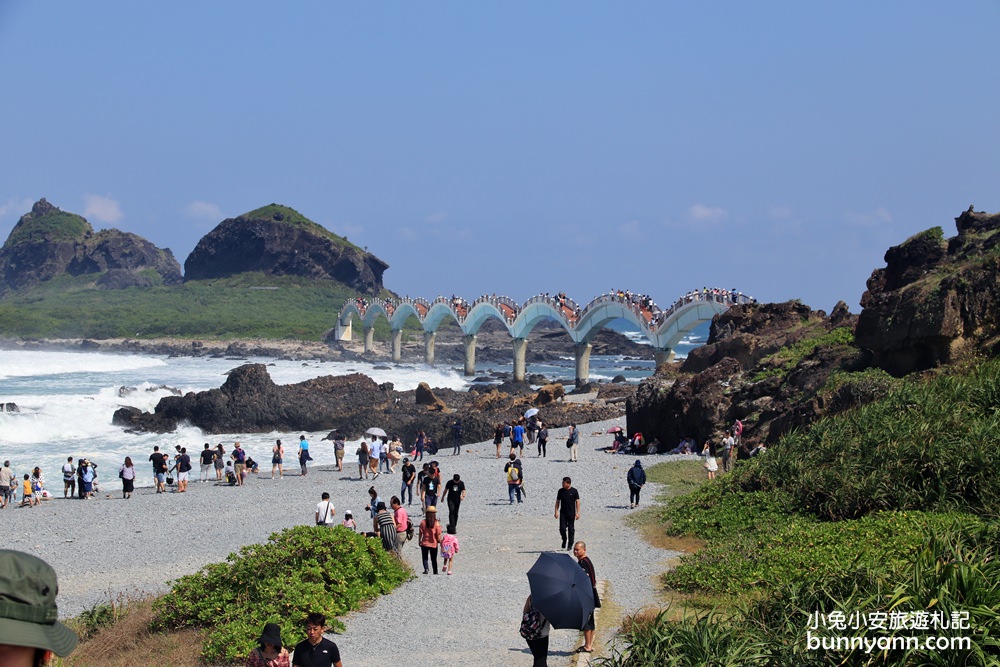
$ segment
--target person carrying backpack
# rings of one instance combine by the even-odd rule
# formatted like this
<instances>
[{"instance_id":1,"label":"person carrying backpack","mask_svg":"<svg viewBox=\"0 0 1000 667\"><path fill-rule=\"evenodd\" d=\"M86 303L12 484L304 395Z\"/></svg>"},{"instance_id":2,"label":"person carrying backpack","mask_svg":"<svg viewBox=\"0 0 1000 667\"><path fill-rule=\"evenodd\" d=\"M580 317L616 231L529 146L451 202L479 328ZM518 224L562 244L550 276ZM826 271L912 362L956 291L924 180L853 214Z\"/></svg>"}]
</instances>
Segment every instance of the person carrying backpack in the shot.
<instances>
[{"instance_id":1,"label":"person carrying backpack","mask_svg":"<svg viewBox=\"0 0 1000 667\"><path fill-rule=\"evenodd\" d=\"M518 503L522 503L522 495L523 471L520 460L511 452L508 463L505 466L504 470L507 482L510 504L513 504L516 497Z\"/></svg>"}]
</instances>

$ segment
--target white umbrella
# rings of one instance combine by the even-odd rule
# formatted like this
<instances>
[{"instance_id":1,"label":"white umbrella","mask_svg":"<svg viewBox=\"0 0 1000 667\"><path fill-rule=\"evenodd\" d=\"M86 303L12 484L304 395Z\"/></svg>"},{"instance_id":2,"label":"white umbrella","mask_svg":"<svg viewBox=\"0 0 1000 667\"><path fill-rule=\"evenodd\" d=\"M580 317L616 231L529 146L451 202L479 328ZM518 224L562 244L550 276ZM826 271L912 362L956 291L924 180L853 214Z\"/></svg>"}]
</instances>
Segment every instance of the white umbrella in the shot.
<instances>
[{"instance_id":1,"label":"white umbrella","mask_svg":"<svg viewBox=\"0 0 1000 667\"><path fill-rule=\"evenodd\" d=\"M373 427L368 429L365 433L368 435L373 435L379 437L387 437L386 433L382 428Z\"/></svg>"},{"instance_id":2,"label":"white umbrella","mask_svg":"<svg viewBox=\"0 0 1000 667\"><path fill-rule=\"evenodd\" d=\"M523 416L527 419L530 418L535 415L539 413L539 409L535 408L531 408L525 412Z\"/></svg>"}]
</instances>

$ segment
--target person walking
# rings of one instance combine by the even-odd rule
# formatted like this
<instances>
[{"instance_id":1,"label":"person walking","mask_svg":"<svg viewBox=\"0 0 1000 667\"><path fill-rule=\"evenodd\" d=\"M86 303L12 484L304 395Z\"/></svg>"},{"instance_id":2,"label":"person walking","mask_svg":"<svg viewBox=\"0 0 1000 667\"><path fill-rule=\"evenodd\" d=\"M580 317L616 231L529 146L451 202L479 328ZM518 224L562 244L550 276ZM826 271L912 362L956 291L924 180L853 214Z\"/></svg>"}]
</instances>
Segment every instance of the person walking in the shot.
<instances>
[{"instance_id":1,"label":"person walking","mask_svg":"<svg viewBox=\"0 0 1000 667\"><path fill-rule=\"evenodd\" d=\"M313 612L308 614L305 620L306 639L295 646L292 665L304 667L343 667L338 647L335 643L325 638L324 634L325 630L326 617L321 613Z\"/></svg>"},{"instance_id":2,"label":"person walking","mask_svg":"<svg viewBox=\"0 0 1000 667\"><path fill-rule=\"evenodd\" d=\"M461 502L465 499L466 493L466 488L465 483L461 480L460 475L456 473L451 480L445 484L444 493L448 508L448 522L447 527L457 529L457 524Z\"/></svg>"},{"instance_id":3,"label":"person walking","mask_svg":"<svg viewBox=\"0 0 1000 667\"><path fill-rule=\"evenodd\" d=\"M537 440L538 456L542 457L546 457L546 453L548 438L548 429L544 422L538 422L539 429L537 435Z\"/></svg>"},{"instance_id":4,"label":"person walking","mask_svg":"<svg viewBox=\"0 0 1000 667\"><path fill-rule=\"evenodd\" d=\"M403 545L412 534L412 526L406 509L402 507L402 503L398 497L393 496L390 501L390 506L393 516L397 533L397 540L400 551Z\"/></svg>"},{"instance_id":5,"label":"person walking","mask_svg":"<svg viewBox=\"0 0 1000 667\"><path fill-rule=\"evenodd\" d=\"M494 437L493 442L496 448L496 457L497 459L501 458L501 446L503 441L504 435L504 424L498 423L494 431Z\"/></svg>"},{"instance_id":6,"label":"person walking","mask_svg":"<svg viewBox=\"0 0 1000 667\"><path fill-rule=\"evenodd\" d=\"M638 507L640 500L640 493L642 488L646 482L646 474L644 470L640 459L636 459L633 467L628 470L627 479L630 495L630 508Z\"/></svg>"},{"instance_id":7,"label":"person walking","mask_svg":"<svg viewBox=\"0 0 1000 667\"><path fill-rule=\"evenodd\" d=\"M237 441L234 445L234 448L230 456L234 465L234 473L236 477L237 486L241 486L244 484L246 464L246 452L241 448L241 443Z\"/></svg>"},{"instance_id":8,"label":"person walking","mask_svg":"<svg viewBox=\"0 0 1000 667\"><path fill-rule=\"evenodd\" d=\"M370 455L370 451L367 442L362 438L361 442L356 451L356 454L358 458L359 474L359 479L368 479L368 464Z\"/></svg>"},{"instance_id":9,"label":"person walking","mask_svg":"<svg viewBox=\"0 0 1000 667\"><path fill-rule=\"evenodd\" d=\"M504 469L507 483L510 504L514 504L515 496L518 504L522 502L522 468L520 461L512 451L509 456L509 460Z\"/></svg>"},{"instance_id":10,"label":"person walking","mask_svg":"<svg viewBox=\"0 0 1000 667\"><path fill-rule=\"evenodd\" d=\"M301 470L301 475L304 476L307 474L307 462L312 459L309 450L310 444L304 435L300 435L298 456Z\"/></svg>"},{"instance_id":11,"label":"person walking","mask_svg":"<svg viewBox=\"0 0 1000 667\"><path fill-rule=\"evenodd\" d=\"M446 533L442 538L441 542L442 568L446 575L452 574L454 560L460 549L460 545L456 532L455 526L449 525L446 528Z\"/></svg>"},{"instance_id":12,"label":"person walking","mask_svg":"<svg viewBox=\"0 0 1000 667\"><path fill-rule=\"evenodd\" d=\"M518 450L518 456L523 456L525 429L522 423L523 419L512 425L511 450L512 454L515 448Z\"/></svg>"},{"instance_id":13,"label":"person walking","mask_svg":"<svg viewBox=\"0 0 1000 667\"><path fill-rule=\"evenodd\" d=\"M331 527L335 524L336 509L330 500L330 494L324 491L321 495L321 501L317 504L315 512L315 519L316 525Z\"/></svg>"},{"instance_id":14,"label":"person walking","mask_svg":"<svg viewBox=\"0 0 1000 667\"><path fill-rule=\"evenodd\" d=\"M460 453L461 444L463 433L462 420L459 418L452 424L451 429L453 441L453 455L459 455Z\"/></svg>"},{"instance_id":15,"label":"person walking","mask_svg":"<svg viewBox=\"0 0 1000 667\"><path fill-rule=\"evenodd\" d=\"M421 522L419 528L419 543L421 547L423 570L423 574L428 574L429 563L433 568L433 573L438 575L438 566L437 561L438 545L442 538L442 531L441 526L436 517L437 511L435 506L431 505L426 508L425 518Z\"/></svg>"},{"instance_id":16,"label":"person walking","mask_svg":"<svg viewBox=\"0 0 1000 667\"><path fill-rule=\"evenodd\" d=\"M570 462L578 462L577 455L578 451L579 431L575 423L570 424L567 441L567 446L570 450Z\"/></svg>"},{"instance_id":17,"label":"person walking","mask_svg":"<svg viewBox=\"0 0 1000 667\"><path fill-rule=\"evenodd\" d=\"M586 545L583 541L579 541L574 545L573 550L574 555L577 559L582 569L586 572L592 583L595 606L599 608L601 605L599 596L596 587L596 573L591 559L587 556ZM578 648L576 652L581 653L593 653L593 641L596 627L594 611L592 612L582 629L584 633L584 645Z\"/></svg>"},{"instance_id":18,"label":"person walking","mask_svg":"<svg viewBox=\"0 0 1000 667\"><path fill-rule=\"evenodd\" d=\"M401 469L402 480L401 484L400 495L401 499L408 499L407 506L412 505L413 497L413 486L416 476L416 470L414 465L410 462L409 458L403 458L403 465Z\"/></svg>"},{"instance_id":19,"label":"person walking","mask_svg":"<svg viewBox=\"0 0 1000 667\"><path fill-rule=\"evenodd\" d=\"M71 455L62 467L62 471L64 486L64 499L75 495L76 489L76 468L73 464L73 458ZM2 488L2 481L0 481L0 488Z\"/></svg>"},{"instance_id":20,"label":"person walking","mask_svg":"<svg viewBox=\"0 0 1000 667\"><path fill-rule=\"evenodd\" d=\"M179 475L177 476L178 484L177 493L181 493L186 492L188 483L189 475L192 468L190 457L186 452L186 448L182 447L179 454L176 459L174 467Z\"/></svg>"},{"instance_id":21,"label":"person walking","mask_svg":"<svg viewBox=\"0 0 1000 667\"><path fill-rule=\"evenodd\" d=\"M275 444L272 448L272 464L271 479L274 479L275 470L277 470L279 476L279 480L283 478L283 460L285 451L282 443L280 439L277 439Z\"/></svg>"},{"instance_id":22,"label":"person walking","mask_svg":"<svg viewBox=\"0 0 1000 667\"><path fill-rule=\"evenodd\" d=\"M575 521L579 519L580 513L580 497L577 489L572 487L571 478L567 476L562 479L562 487L558 490L555 505L555 518L559 520L559 530L562 541L561 548L566 550L573 548L575 533Z\"/></svg>"},{"instance_id":23,"label":"person walking","mask_svg":"<svg viewBox=\"0 0 1000 667\"><path fill-rule=\"evenodd\" d=\"M345 454L346 442L343 436L339 431L335 431L333 441L337 468L339 472L343 472L343 461Z\"/></svg>"},{"instance_id":24,"label":"person walking","mask_svg":"<svg viewBox=\"0 0 1000 667\"><path fill-rule=\"evenodd\" d=\"M377 436L371 436L371 442L369 445L369 467L373 475L372 479L377 479L380 474L379 466L381 458L382 448L382 443Z\"/></svg>"},{"instance_id":25,"label":"person walking","mask_svg":"<svg viewBox=\"0 0 1000 667\"><path fill-rule=\"evenodd\" d=\"M156 493L163 493L166 489L166 475L168 466L166 458L159 450L159 446L154 446L153 451L148 460L151 462L154 476L154 483L156 487Z\"/></svg>"},{"instance_id":26,"label":"person walking","mask_svg":"<svg viewBox=\"0 0 1000 667\"><path fill-rule=\"evenodd\" d=\"M130 457L126 456L122 465L119 471L119 476L122 480L123 490L123 499L129 499L134 490L134 484L136 473L133 463Z\"/></svg>"}]
</instances>

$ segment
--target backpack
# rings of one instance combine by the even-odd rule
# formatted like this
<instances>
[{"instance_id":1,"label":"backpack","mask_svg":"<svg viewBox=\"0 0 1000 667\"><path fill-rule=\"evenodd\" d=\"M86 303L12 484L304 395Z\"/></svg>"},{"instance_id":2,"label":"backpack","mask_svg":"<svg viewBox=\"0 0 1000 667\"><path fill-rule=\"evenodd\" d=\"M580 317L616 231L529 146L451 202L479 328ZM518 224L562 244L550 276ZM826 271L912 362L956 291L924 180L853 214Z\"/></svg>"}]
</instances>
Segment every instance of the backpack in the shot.
<instances>
[{"instance_id":1,"label":"backpack","mask_svg":"<svg viewBox=\"0 0 1000 667\"><path fill-rule=\"evenodd\" d=\"M523 613L520 629L520 633L523 638L527 640L535 640L541 638L541 631L543 623L542 616L538 610L533 607Z\"/></svg>"},{"instance_id":2,"label":"backpack","mask_svg":"<svg viewBox=\"0 0 1000 667\"><path fill-rule=\"evenodd\" d=\"M407 521L406 534L406 540L409 541L413 539L414 535L414 527L411 520L408 517Z\"/></svg>"},{"instance_id":3,"label":"backpack","mask_svg":"<svg viewBox=\"0 0 1000 667\"><path fill-rule=\"evenodd\" d=\"M508 483L517 483L520 478L520 472L515 465L511 464L508 469L507 474L507 479Z\"/></svg>"}]
</instances>

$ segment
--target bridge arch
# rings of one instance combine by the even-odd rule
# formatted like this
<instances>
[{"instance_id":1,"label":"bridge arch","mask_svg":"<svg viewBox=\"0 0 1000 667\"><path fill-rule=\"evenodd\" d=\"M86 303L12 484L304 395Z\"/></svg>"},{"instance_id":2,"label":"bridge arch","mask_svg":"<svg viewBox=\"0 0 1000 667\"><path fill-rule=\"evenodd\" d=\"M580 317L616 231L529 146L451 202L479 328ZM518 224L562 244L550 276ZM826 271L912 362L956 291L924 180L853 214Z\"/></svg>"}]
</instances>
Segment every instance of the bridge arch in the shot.
<instances>
[{"instance_id":1,"label":"bridge arch","mask_svg":"<svg viewBox=\"0 0 1000 667\"><path fill-rule=\"evenodd\" d=\"M697 326L734 305L755 302L753 298L736 291L705 288L687 293L665 310L660 309L649 297L621 291L597 296L582 309L563 293L555 297L545 294L533 297L521 305L506 297L483 296L470 303L458 297L437 297L432 303L422 299L386 299L369 304L364 298L351 299L344 305L337 319L337 339L350 341L352 317L357 315L364 327L366 353L372 349L374 324L380 316L387 318L393 335L393 359L400 362L400 344L403 324L412 316L420 322L424 335L426 363L434 364L434 334L445 320L452 318L462 331L465 350L465 374L475 374L475 345L478 332L489 319L498 319L511 335L514 357L514 379L523 381L526 374L525 362L527 335L542 321L553 320L559 323L575 344L576 384L586 383L589 375L589 357L593 338L613 320L623 319L633 324L653 345L657 365L673 359L675 346Z\"/></svg>"}]
</instances>

